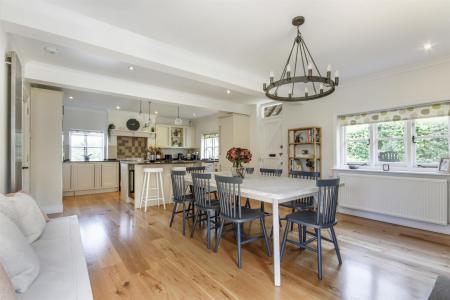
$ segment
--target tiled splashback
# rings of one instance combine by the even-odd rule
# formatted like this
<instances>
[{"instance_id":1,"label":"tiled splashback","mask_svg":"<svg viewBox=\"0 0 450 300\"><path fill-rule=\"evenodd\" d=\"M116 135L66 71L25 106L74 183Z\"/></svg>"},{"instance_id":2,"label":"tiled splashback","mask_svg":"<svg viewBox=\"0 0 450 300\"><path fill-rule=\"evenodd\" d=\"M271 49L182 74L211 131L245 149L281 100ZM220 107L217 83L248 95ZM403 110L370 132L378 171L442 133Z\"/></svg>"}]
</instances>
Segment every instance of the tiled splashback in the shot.
<instances>
[{"instance_id":1,"label":"tiled splashback","mask_svg":"<svg viewBox=\"0 0 450 300\"><path fill-rule=\"evenodd\" d=\"M117 159L132 158L145 158L147 149L147 138L143 137L139 137L117 136Z\"/></svg>"}]
</instances>

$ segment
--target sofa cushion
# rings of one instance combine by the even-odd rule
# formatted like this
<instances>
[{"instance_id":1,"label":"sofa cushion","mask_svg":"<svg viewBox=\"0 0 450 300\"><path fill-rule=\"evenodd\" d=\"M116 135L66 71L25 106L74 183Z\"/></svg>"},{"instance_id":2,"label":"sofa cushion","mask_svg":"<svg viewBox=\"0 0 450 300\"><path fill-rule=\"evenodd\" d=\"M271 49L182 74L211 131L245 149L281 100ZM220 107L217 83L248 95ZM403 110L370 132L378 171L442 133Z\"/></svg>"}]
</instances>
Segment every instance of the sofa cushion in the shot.
<instances>
[{"instance_id":1,"label":"sofa cushion","mask_svg":"<svg viewBox=\"0 0 450 300\"><path fill-rule=\"evenodd\" d=\"M11 300L16 299L14 289L10 280L5 270L4 269L2 264L0 262L0 299L3 300Z\"/></svg>"},{"instance_id":2,"label":"sofa cushion","mask_svg":"<svg viewBox=\"0 0 450 300\"><path fill-rule=\"evenodd\" d=\"M25 292L38 275L40 267L39 260L33 249L16 225L7 217L0 212L0 263L2 263L17 292L21 293Z\"/></svg>"},{"instance_id":3,"label":"sofa cushion","mask_svg":"<svg viewBox=\"0 0 450 300\"><path fill-rule=\"evenodd\" d=\"M0 197L0 212L8 216L19 228L30 243L31 243L38 239L45 227L46 221L39 207L34 199L26 193L19 192L17 193Z\"/></svg>"},{"instance_id":4,"label":"sofa cushion","mask_svg":"<svg viewBox=\"0 0 450 300\"><path fill-rule=\"evenodd\" d=\"M52 219L48 222L43 233L39 239L32 244L32 246L37 254L41 263L41 270L39 276L25 294L20 295L19 299L31 299L35 300L44 299L92 299L92 294L81 238L77 216L71 216Z\"/></svg>"}]
</instances>

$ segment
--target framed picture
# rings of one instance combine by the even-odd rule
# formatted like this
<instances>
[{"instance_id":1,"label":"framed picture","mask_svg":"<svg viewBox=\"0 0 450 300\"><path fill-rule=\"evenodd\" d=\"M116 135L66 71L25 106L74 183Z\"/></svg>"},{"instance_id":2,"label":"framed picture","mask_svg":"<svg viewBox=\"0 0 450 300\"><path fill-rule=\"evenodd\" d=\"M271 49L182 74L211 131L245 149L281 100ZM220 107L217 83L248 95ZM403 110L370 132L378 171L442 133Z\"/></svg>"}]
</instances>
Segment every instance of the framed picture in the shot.
<instances>
[{"instance_id":1,"label":"framed picture","mask_svg":"<svg viewBox=\"0 0 450 300\"><path fill-rule=\"evenodd\" d=\"M389 171L390 169L390 165L388 164L383 164L382 167L383 167L383 171Z\"/></svg>"},{"instance_id":2,"label":"framed picture","mask_svg":"<svg viewBox=\"0 0 450 300\"><path fill-rule=\"evenodd\" d=\"M446 173L450 173L450 158L441 158L439 166L439 171L442 172Z\"/></svg>"}]
</instances>

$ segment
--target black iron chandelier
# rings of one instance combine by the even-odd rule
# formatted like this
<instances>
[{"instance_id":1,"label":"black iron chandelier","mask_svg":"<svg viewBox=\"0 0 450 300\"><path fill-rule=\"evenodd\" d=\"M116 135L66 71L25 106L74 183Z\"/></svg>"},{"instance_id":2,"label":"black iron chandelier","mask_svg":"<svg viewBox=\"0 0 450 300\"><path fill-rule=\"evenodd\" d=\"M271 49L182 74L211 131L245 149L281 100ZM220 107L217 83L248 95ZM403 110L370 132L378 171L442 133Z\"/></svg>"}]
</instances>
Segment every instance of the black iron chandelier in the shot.
<instances>
[{"instance_id":1,"label":"black iron chandelier","mask_svg":"<svg viewBox=\"0 0 450 300\"><path fill-rule=\"evenodd\" d=\"M331 66L327 66L326 76L322 76L300 32L299 28L305 21L304 16L299 16L292 19L292 24L297 27L297 35L293 43L287 60L279 80L274 81L274 73L270 71L270 84L263 83L263 89L267 97L274 100L290 102L307 101L324 97L332 94L339 83L339 73L336 71L333 79L331 76ZM291 64L293 61L293 71L292 73Z\"/></svg>"}]
</instances>

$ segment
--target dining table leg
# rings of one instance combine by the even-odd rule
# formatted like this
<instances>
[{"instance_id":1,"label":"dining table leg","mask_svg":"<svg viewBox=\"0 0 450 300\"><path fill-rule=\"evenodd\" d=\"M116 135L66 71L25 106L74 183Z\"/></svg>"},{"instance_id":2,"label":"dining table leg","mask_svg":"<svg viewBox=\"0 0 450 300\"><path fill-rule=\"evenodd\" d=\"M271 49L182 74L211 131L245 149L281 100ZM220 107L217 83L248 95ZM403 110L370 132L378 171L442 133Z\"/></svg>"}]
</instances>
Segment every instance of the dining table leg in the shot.
<instances>
[{"instance_id":1,"label":"dining table leg","mask_svg":"<svg viewBox=\"0 0 450 300\"><path fill-rule=\"evenodd\" d=\"M279 236L280 238L279 232L280 228L279 219L279 212L278 201L274 200L272 204L273 231L273 247L274 269L274 282L275 286L280 286L281 284L280 261L280 243Z\"/></svg>"}]
</instances>

